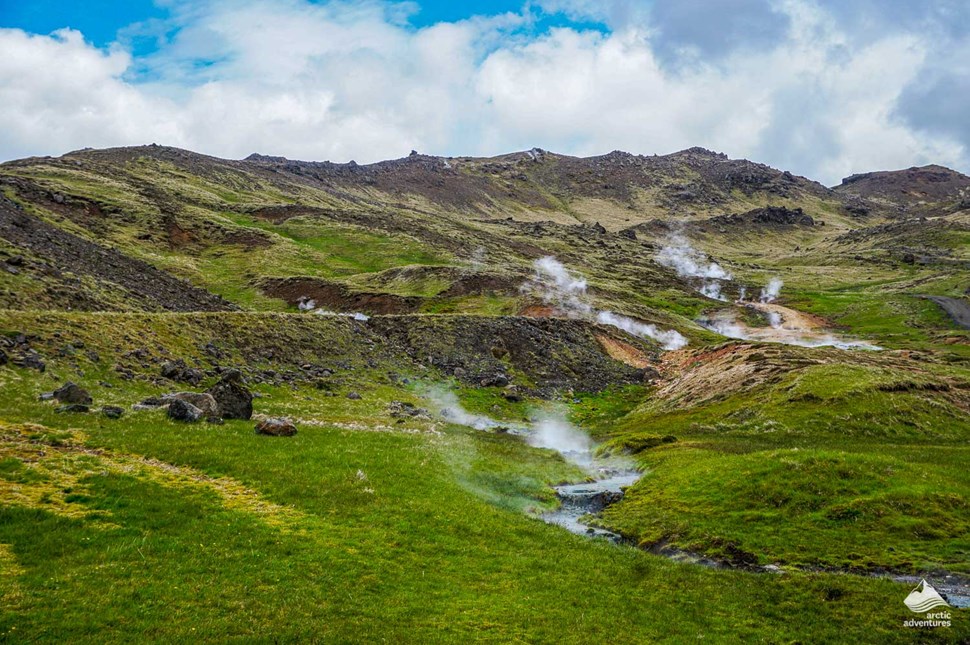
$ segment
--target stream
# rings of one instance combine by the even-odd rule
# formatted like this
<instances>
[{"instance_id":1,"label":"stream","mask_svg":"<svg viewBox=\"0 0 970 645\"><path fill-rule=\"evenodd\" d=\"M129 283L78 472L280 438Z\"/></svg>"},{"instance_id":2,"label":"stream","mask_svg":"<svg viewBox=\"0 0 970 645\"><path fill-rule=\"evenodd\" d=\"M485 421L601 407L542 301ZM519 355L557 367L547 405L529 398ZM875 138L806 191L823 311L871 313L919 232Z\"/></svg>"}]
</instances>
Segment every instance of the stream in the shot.
<instances>
[{"instance_id":1,"label":"stream","mask_svg":"<svg viewBox=\"0 0 970 645\"><path fill-rule=\"evenodd\" d=\"M629 540L614 532L584 523L583 517L600 514L605 508L621 500L627 488L636 483L643 475L631 462L620 458L599 458L595 456L595 444L587 434L560 417L546 417L529 424L502 423L486 416L469 413L462 408L453 394L439 394L434 400L440 416L451 422L482 431L507 433L518 436L531 445L557 451L567 460L583 469L589 476L589 481L554 486L560 507L536 516L547 523L588 538L605 539L617 544L630 544ZM915 587L924 579L931 585L955 608L970 608L970 579L945 573L916 575L881 572L863 573L840 570L817 570L832 575L859 575L877 578L889 578L898 583ZM675 561L713 568L737 568L695 553L659 545L650 551ZM782 575L786 572L776 565L742 567L748 572Z\"/></svg>"},{"instance_id":2,"label":"stream","mask_svg":"<svg viewBox=\"0 0 970 645\"><path fill-rule=\"evenodd\" d=\"M640 472L627 470L607 470L601 479L586 483L560 485L554 488L561 505L558 509L540 515L542 521L563 527L573 533L594 537L606 538L618 543L624 540L621 536L608 530L592 527L582 523L581 518L589 514L596 514L622 498L624 489L635 483L641 476Z\"/></svg>"}]
</instances>

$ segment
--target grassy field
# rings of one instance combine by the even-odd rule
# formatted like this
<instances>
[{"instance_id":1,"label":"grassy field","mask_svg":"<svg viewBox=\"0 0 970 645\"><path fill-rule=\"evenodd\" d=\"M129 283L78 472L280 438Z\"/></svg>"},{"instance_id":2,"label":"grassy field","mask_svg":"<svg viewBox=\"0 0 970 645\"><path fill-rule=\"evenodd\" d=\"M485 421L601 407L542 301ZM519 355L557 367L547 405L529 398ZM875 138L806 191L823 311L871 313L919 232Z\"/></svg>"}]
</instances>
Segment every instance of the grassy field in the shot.
<instances>
[{"instance_id":1,"label":"grassy field","mask_svg":"<svg viewBox=\"0 0 970 645\"><path fill-rule=\"evenodd\" d=\"M284 339L273 361L302 359L299 347L319 345L349 359L351 368L329 391L304 383L255 385L257 413L295 418L301 430L293 439L256 436L251 422L229 420L223 425L183 425L152 411L128 412L118 421L96 414L59 414L37 395L70 378L88 383L97 404L130 405L167 387L153 382L152 367L129 382L108 367L145 342L191 358L214 329L226 334L223 351L242 360L271 316L211 315L186 326L184 316L116 316L116 335L104 338L98 314L61 315L41 323L37 316L17 314L9 319L31 324L41 340L83 342L83 352L52 359L45 374L8 365L0 368L0 485L5 502L0 514L1 595L0 632L9 641L245 640L639 642L654 641L779 642L863 640L910 642L904 586L881 579L794 570L780 576L683 565L635 548L591 541L543 523L529 514L556 504L550 485L584 477L557 453L528 447L521 439L418 418L401 423L386 414L393 399L423 404L422 386L449 382L431 373L415 374L410 385L387 381L382 372L391 362L371 369L336 321L279 316L277 326ZM966 459L957 427L949 451L930 452L918 442L868 451L864 442L783 450L760 438L651 422L651 431L677 433L679 442L639 454L648 474L606 521L645 538L674 525L688 527L676 543L704 549L706 535L771 560L825 551L828 565L862 566L869 558L890 565L965 562L965 478L958 465ZM601 438L637 433L651 388L633 386L560 402L579 423ZM540 401L510 402L490 389L457 388L456 393L467 410L513 421L523 420ZM951 630L920 633L929 642L970 634L959 619ZM834 486L832 505L814 509L815 487ZM939 532L914 543L905 532L932 526ZM909 510L919 504L919 515L909 527L893 524ZM855 536L876 536L869 551L854 543ZM101 354L98 365L80 355L92 350ZM359 388L360 401L343 395ZM917 486L920 471L933 475Z\"/></svg>"}]
</instances>

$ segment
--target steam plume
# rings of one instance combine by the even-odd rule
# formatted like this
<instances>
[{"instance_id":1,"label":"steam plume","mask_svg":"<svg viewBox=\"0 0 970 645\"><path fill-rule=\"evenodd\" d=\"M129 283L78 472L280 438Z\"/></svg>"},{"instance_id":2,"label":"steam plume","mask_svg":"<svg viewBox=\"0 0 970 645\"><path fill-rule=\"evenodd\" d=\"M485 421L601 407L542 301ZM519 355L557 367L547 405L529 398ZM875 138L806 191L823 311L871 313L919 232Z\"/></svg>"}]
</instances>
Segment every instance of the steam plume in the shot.
<instances>
[{"instance_id":1,"label":"steam plume","mask_svg":"<svg viewBox=\"0 0 970 645\"><path fill-rule=\"evenodd\" d=\"M467 426L479 430L488 430L507 425L489 417L472 413L463 408L455 394L441 387L431 387L423 394L431 403L436 412L451 423Z\"/></svg>"},{"instance_id":2,"label":"steam plume","mask_svg":"<svg viewBox=\"0 0 970 645\"><path fill-rule=\"evenodd\" d=\"M707 297L724 301L728 300L721 294L721 281L732 280L732 274L717 263L711 260L704 254L694 249L686 237L680 234L672 234L655 258L659 264L672 268L682 277L701 278L705 280L698 291Z\"/></svg>"},{"instance_id":3,"label":"steam plume","mask_svg":"<svg viewBox=\"0 0 970 645\"><path fill-rule=\"evenodd\" d=\"M587 301L587 284L586 280L573 274L560 262L552 256L547 256L534 261L535 274L532 280L523 285L523 290L539 294L545 303L553 306L561 313L570 317L588 319L594 319L599 323L616 327L633 335L650 338L657 341L667 350L680 349L688 344L687 339L675 330L659 331L656 326L639 322L631 318L608 311L597 310Z\"/></svg>"},{"instance_id":4,"label":"steam plume","mask_svg":"<svg viewBox=\"0 0 970 645\"><path fill-rule=\"evenodd\" d=\"M680 234L675 234L668 237L668 242L660 251L657 256L657 262L674 269L681 277L695 277L728 280L732 279L732 275L717 263L709 260L707 256L693 248L687 238Z\"/></svg>"},{"instance_id":5,"label":"steam plume","mask_svg":"<svg viewBox=\"0 0 970 645\"><path fill-rule=\"evenodd\" d=\"M783 281L777 277L772 277L766 286L761 290L760 301L764 303L770 303L777 299L780 294L781 289L783 285Z\"/></svg>"},{"instance_id":6,"label":"steam plume","mask_svg":"<svg viewBox=\"0 0 970 645\"><path fill-rule=\"evenodd\" d=\"M560 415L543 415L536 421L527 439L529 445L555 450L571 461L583 467L588 467L592 462L592 451L593 443L589 436L571 424Z\"/></svg>"}]
</instances>

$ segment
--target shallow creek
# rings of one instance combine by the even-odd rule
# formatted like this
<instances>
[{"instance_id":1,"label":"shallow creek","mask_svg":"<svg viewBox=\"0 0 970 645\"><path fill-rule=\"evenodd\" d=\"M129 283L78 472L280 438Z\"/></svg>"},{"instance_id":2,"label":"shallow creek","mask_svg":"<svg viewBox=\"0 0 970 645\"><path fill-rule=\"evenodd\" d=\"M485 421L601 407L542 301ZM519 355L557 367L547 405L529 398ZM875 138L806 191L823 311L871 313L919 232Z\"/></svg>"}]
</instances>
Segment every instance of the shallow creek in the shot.
<instances>
[{"instance_id":1,"label":"shallow creek","mask_svg":"<svg viewBox=\"0 0 970 645\"><path fill-rule=\"evenodd\" d=\"M560 508L538 516L545 522L559 526L573 533L593 538L606 539L618 544L628 542L625 538L609 530L590 526L582 521L584 517L599 514L607 507L621 500L626 489L636 483L644 474L623 463L596 459L591 451L563 452L565 457L587 470L594 481L561 485L554 487L560 502ZM915 588L924 579L932 585L953 608L970 608L970 580L959 576L941 574L913 575L887 573L864 574L872 577L887 577L901 584L907 584ZM713 568L728 568L728 565L680 549L660 548L653 552L676 561ZM770 565L765 567L749 567L744 569L755 573L780 574L785 573L779 567ZM851 575L851 572L831 571L835 575Z\"/></svg>"}]
</instances>

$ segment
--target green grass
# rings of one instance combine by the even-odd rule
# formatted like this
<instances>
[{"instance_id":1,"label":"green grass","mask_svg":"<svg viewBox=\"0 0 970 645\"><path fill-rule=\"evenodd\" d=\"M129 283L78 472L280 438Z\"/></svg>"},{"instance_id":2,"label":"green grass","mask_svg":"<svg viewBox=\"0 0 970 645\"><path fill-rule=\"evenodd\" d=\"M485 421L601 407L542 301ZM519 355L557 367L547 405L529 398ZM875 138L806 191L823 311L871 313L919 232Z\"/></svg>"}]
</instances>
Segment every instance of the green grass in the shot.
<instances>
[{"instance_id":1,"label":"green grass","mask_svg":"<svg viewBox=\"0 0 970 645\"><path fill-rule=\"evenodd\" d=\"M624 502L607 510L604 522L650 545L665 539L674 546L732 560L731 550L748 553L755 562L811 567L909 571L946 570L968 573L967 558L970 548L970 483L962 466L970 455L965 447L900 446L856 443L837 447L800 447L773 449L722 439L701 440L698 436L692 441L652 448L641 454L649 472ZM924 453L920 459L900 458L900 451Z\"/></svg>"},{"instance_id":2,"label":"green grass","mask_svg":"<svg viewBox=\"0 0 970 645\"><path fill-rule=\"evenodd\" d=\"M386 414L394 399L424 405L418 385L399 386L386 372L425 380L362 344L345 320L266 314L161 315L31 314L4 312L4 334L28 329L50 364L46 373L0 366L0 596L0 634L14 641L254 640L574 642L795 641L908 641L903 585L855 576L800 573L769 576L678 564L636 549L588 541L529 516L555 503L550 485L584 476L554 452L528 447L523 440L420 419L400 423ZM749 481L730 472L749 468L778 497L791 487L795 501L773 518L765 518L742 548L793 549L805 538L776 530L782 521L815 528L824 543L858 535L842 526L846 517L862 517L877 546L906 545L887 541L900 517L883 512L903 503L919 530L961 531L967 514L950 497L963 495L962 452L932 452L917 442L873 452L821 446L793 457L799 468L785 466L788 453L757 438L698 434L640 455L650 473L616 512L637 531L657 516L678 522L677 506L651 508L645 496L656 489L687 507L720 509L692 522L726 543L750 513L763 513ZM125 356L142 346L154 357L177 356L201 365L207 341L221 347L224 365L243 363L284 372L301 362L347 361L324 390L307 383L257 385L256 412L294 417L301 431L293 439L256 436L251 422L229 421L220 426L175 424L159 412L127 412L123 419L60 414L36 396L70 378L89 386L97 404L130 404L174 386L151 383L158 363ZM578 393L569 415L598 435L632 431L652 390L639 386L593 395ZM960 549L952 535L935 537L908 551L833 550L853 564L884 556L947 563ZM466 408L502 419L521 419L544 401L508 402L492 389L465 388L457 391ZM804 486L832 467L844 474L837 516L807 506L813 492ZM830 373L801 385L821 397L855 396ZM125 382L112 368L116 362L132 366L138 378ZM950 636L969 634L959 612ZM703 488L695 474L706 470L719 475ZM928 499L940 521L919 514ZM891 374L863 375L874 383L891 382ZM912 479L925 470L934 474L919 488ZM345 398L351 389L361 392L361 400ZM703 543L684 532L685 544Z\"/></svg>"},{"instance_id":3,"label":"green grass","mask_svg":"<svg viewBox=\"0 0 970 645\"><path fill-rule=\"evenodd\" d=\"M87 445L110 449L68 469L77 477L70 491L57 491L79 514L7 503L0 512L0 543L7 545L19 573L6 588L0 631L13 639L96 641L216 639L459 640L570 642L668 640L792 640L807 632L824 641L849 636L905 641L907 634L898 627L907 610L898 602L905 589L885 581L815 575L764 577L678 565L636 550L591 542L524 516L511 501L536 491L535 466L558 469L546 454L456 428L442 436L351 431L307 426L293 439L258 438L243 421L212 428L180 425L146 414L111 424L89 416L72 420L88 434ZM110 465L125 454L141 454L179 465L186 477L174 478L151 467L126 472ZM231 504L222 493L226 477L274 507L257 512L253 496ZM69 438L56 455L70 451Z\"/></svg>"},{"instance_id":4,"label":"green grass","mask_svg":"<svg viewBox=\"0 0 970 645\"><path fill-rule=\"evenodd\" d=\"M676 407L650 399L613 423L609 449L633 449L647 474L620 504L607 510L603 523L646 545L660 543L729 560L741 554L752 562L838 569L889 569L915 572L939 569L966 573L970 541L970 479L965 468L970 422L965 412L967 371L934 364L920 374L868 364L797 365L788 374L692 406ZM664 435L678 438L673 444L658 440ZM751 356L759 361L781 359L777 357Z\"/></svg>"}]
</instances>

